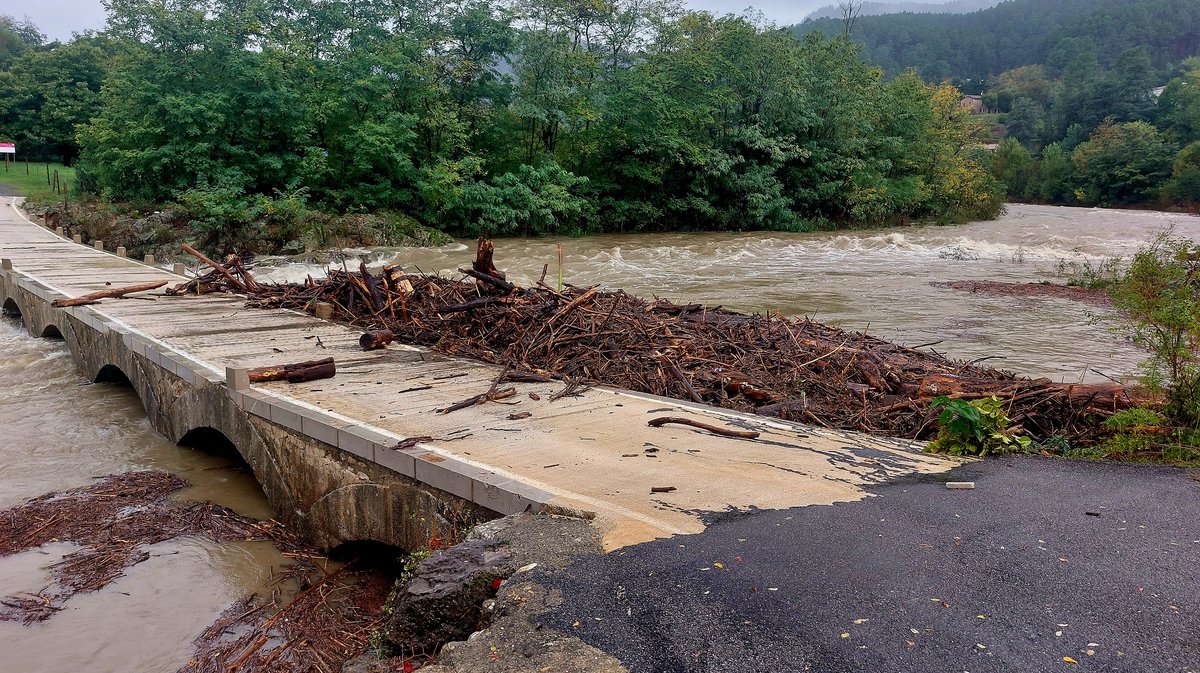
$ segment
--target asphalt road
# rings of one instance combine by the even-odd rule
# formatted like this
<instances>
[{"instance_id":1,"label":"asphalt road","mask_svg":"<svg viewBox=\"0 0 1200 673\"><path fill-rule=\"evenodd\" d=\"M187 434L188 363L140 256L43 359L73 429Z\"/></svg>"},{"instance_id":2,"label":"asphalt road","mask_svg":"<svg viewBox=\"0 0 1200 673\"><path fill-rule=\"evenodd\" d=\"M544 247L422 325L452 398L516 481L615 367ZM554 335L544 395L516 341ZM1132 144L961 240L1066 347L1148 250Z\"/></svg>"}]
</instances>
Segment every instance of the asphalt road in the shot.
<instances>
[{"instance_id":1,"label":"asphalt road","mask_svg":"<svg viewBox=\"0 0 1200 673\"><path fill-rule=\"evenodd\" d=\"M565 572L545 575L543 583L562 590L566 601L542 621L615 655L633 672L971 672L1109 671L1200 672L1200 484L1194 472L1165 468L1058 461L1036 457L1011 457L975 463L932 478L896 482L876 488L864 502L720 516L703 534L656 541L576 563ZM945 480L976 480L975 490L946 490Z\"/></svg>"}]
</instances>

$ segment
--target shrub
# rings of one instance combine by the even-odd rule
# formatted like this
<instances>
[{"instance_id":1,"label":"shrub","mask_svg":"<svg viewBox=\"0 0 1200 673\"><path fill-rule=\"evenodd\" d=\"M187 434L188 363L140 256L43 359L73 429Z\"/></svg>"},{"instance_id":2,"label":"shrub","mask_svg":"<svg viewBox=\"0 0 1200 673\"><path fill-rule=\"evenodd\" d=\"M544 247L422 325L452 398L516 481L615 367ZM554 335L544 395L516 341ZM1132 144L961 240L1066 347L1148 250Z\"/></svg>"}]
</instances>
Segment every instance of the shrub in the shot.
<instances>
[{"instance_id":1,"label":"shrub","mask_svg":"<svg viewBox=\"0 0 1200 673\"><path fill-rule=\"evenodd\" d=\"M1020 426L1011 426L1011 419L1004 413L1001 400L996 396L969 401L941 396L932 401L931 408L942 410L939 419L939 434L927 447L927 451L961 456L966 455L984 456L1025 450L1031 445L1031 439L1020 434Z\"/></svg>"},{"instance_id":2,"label":"shrub","mask_svg":"<svg viewBox=\"0 0 1200 673\"><path fill-rule=\"evenodd\" d=\"M1136 252L1127 271L1109 290L1119 314L1120 327L1133 342L1147 349L1150 355L1142 365L1142 381L1149 387L1163 392L1167 399L1166 415L1176 423L1190 427L1200 427L1200 360L1197 350L1200 345L1200 248L1190 240L1173 238L1167 233L1159 236L1150 245Z\"/></svg>"}]
</instances>

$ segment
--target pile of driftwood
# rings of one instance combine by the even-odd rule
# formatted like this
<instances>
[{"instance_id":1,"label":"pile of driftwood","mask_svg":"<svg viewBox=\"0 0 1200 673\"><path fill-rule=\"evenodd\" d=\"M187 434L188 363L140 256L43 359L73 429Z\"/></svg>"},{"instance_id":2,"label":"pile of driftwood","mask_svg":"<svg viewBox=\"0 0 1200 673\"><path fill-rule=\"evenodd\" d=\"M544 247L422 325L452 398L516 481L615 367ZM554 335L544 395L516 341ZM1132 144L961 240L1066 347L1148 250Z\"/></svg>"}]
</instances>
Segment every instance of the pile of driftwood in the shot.
<instances>
[{"instance_id":1,"label":"pile of driftwood","mask_svg":"<svg viewBox=\"0 0 1200 673\"><path fill-rule=\"evenodd\" d=\"M1009 415L1036 439L1059 435L1081 440L1094 433L1095 420L1140 401L1117 383L1071 385L1018 377L1007 372L948 359L937 353L900 346L868 335L771 313L751 315L715 307L645 299L596 287L550 286L543 277L531 287L519 287L493 266L491 243L481 238L474 263L457 278L407 273L397 265L377 272L328 269L326 279L308 278L304 284L257 284L237 260L173 290L180 293L223 289L248 295L252 306L332 313L332 318L369 330L388 330L387 338L427 346L450 355L473 358L510 367L509 380L556 380L593 382L823 426L910 438L926 438L936 430L929 400L940 395L970 399L996 395L1005 400ZM364 335L364 347L374 340Z\"/></svg>"},{"instance_id":2,"label":"pile of driftwood","mask_svg":"<svg viewBox=\"0 0 1200 673\"><path fill-rule=\"evenodd\" d=\"M0 621L40 622L55 616L73 595L102 589L121 576L128 568L151 558L151 545L182 536L202 536L215 541L269 541L292 561L272 573L276 588L269 597L250 595L234 604L195 640L196 653L179 673L235 673L316 672L340 670L342 663L368 650L370 633L378 627L393 577L376 570L360 571L354 562L327 573L319 555L276 521L258 521L209 502L186 502L171 496L189 482L163 471L140 471L104 477L89 486L43 495L0 513L0 558L55 542L71 542L83 547L50 566L51 584L41 588L6 587L0 595Z\"/></svg>"},{"instance_id":3,"label":"pile of driftwood","mask_svg":"<svg viewBox=\"0 0 1200 673\"><path fill-rule=\"evenodd\" d=\"M73 542L83 547L51 565L52 584L39 590L0 598L0 620L18 620L27 623L45 620L53 615L75 594L100 590L122 575L126 569L151 557L147 546L177 537L200 535L216 541L269 540L285 549L299 549L299 542L275 521L261 522L238 514L227 508L205 502L181 502L169 496L189 483L166 472L144 471L108 476L86 487L39 496L0 514L0 558L54 542Z\"/></svg>"}]
</instances>

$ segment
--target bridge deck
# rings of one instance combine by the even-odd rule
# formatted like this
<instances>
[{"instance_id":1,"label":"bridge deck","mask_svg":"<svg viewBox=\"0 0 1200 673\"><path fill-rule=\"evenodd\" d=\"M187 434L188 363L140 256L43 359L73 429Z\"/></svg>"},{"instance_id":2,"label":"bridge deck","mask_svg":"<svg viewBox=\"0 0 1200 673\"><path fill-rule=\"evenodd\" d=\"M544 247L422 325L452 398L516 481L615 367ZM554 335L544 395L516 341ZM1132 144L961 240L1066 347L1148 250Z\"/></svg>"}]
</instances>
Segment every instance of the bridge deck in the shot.
<instances>
[{"instance_id":1,"label":"bridge deck","mask_svg":"<svg viewBox=\"0 0 1200 673\"><path fill-rule=\"evenodd\" d=\"M448 358L421 348L394 346L384 351L362 352L357 345L358 331L294 311L246 309L243 298L226 295L171 297L152 295L154 300L111 300L75 311L134 335L135 351L191 382L197 376L224 383L226 367L253 367L333 356L339 369L336 378L304 384L271 383L233 395L246 410L503 513L517 512L531 504L594 512L609 549L668 535L699 532L705 513L747 508L780 508L854 500L864 497L864 486L915 472L943 472L953 462L922 454L908 443L818 429L615 389L594 388L577 397L549 401L562 384L516 384L518 396L441 415L436 410L485 391L499 371L492 365ZM154 280L182 281L174 274L67 240L27 220L12 202L0 209L0 256L11 260L15 272L61 295L76 296L114 286ZM758 440L730 439L683 427L650 428L645 421L667 414L761 431ZM433 437L407 452L391 449L401 438ZM529 419L507 420L514 412L531 412ZM676 487L671 493L651 493L651 487Z\"/></svg>"}]
</instances>

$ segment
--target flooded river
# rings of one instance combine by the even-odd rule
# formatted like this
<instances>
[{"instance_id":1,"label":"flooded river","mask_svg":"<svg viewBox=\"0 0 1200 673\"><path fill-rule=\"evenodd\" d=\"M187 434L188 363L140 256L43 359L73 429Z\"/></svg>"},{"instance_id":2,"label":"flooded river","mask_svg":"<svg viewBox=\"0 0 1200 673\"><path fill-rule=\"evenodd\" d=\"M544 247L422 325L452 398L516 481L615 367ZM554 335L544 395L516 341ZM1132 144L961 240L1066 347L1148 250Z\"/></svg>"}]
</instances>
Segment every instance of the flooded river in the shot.
<instances>
[{"instance_id":1,"label":"flooded river","mask_svg":"<svg viewBox=\"0 0 1200 673\"><path fill-rule=\"evenodd\" d=\"M579 285L598 284L648 296L812 317L912 345L936 342L938 351L963 360L999 356L987 363L1026 374L1070 381L1098 378L1092 368L1114 375L1132 370L1139 353L1089 322L1088 307L1054 298L991 298L932 287L934 281L975 280L1029 281L1054 280L1060 262L1096 262L1112 255L1127 255L1166 227L1200 240L1200 218L1156 213L1013 206L1001 220L954 227L926 227L847 233L787 234L638 234L565 239L505 240L497 243L496 264L524 283L537 278L548 263L548 283L556 280L556 245L563 244L565 281ZM88 384L78 377L61 342L31 339L13 320L0 321L0 481L0 510L46 492L84 485L98 475L155 467L179 474L196 484L179 497L211 500L256 517L271 515L254 479L229 465L228 459L172 445L152 431L136 396L126 388ZM219 544L183 538L153 546L152 557L100 592L79 595L49 621L29 627L0 621L0 650L6 671L173 672L189 658L192 640L234 599L261 588L272 566L285 560L268 544ZM433 250L388 249L350 252L349 264L397 262L412 270L452 272L472 259L473 243L463 242ZM47 585L45 566L70 549L39 549L0 560L0 594L38 590ZM271 278L296 280L321 268L289 260L263 260Z\"/></svg>"}]
</instances>

